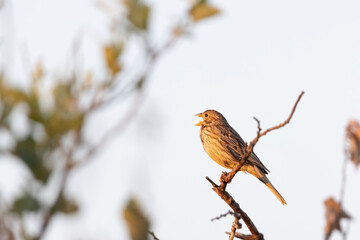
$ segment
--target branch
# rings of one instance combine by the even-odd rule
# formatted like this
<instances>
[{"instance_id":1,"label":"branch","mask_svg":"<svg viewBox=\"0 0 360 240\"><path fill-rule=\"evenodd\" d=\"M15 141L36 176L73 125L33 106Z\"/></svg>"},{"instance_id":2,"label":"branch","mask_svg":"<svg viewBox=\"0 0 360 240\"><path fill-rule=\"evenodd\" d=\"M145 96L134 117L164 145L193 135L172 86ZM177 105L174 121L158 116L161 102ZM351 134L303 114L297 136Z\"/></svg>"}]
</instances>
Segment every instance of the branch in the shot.
<instances>
[{"instance_id":1,"label":"branch","mask_svg":"<svg viewBox=\"0 0 360 240\"><path fill-rule=\"evenodd\" d=\"M258 125L258 132L257 137L254 138L250 143L248 147L248 150L251 150L251 153L256 144L260 138L261 137L272 131L283 127L289 123L295 111L298 104L304 93L304 91L302 91L298 97L297 101L295 103L289 116L284 122L277 125L268 129L263 132L260 133L261 129L259 120L255 119L257 121Z\"/></svg>"},{"instance_id":2,"label":"branch","mask_svg":"<svg viewBox=\"0 0 360 240\"><path fill-rule=\"evenodd\" d=\"M56 213L55 209L62 197L63 197L67 181L69 174L72 169L73 157L75 151L78 147L80 143L80 140L81 132L77 132L75 143L71 147L66 154L65 165L65 167L62 173L60 183L60 187L58 192L57 193L56 198L52 205L45 212L43 218L43 223L41 227L40 231L37 237L35 237L36 240L40 240L43 239L45 233L48 228L49 225L53 218Z\"/></svg>"},{"instance_id":3,"label":"branch","mask_svg":"<svg viewBox=\"0 0 360 240\"><path fill-rule=\"evenodd\" d=\"M234 235L235 238L237 238L245 240L254 240L253 236L252 235L248 235L236 232ZM230 232L226 232L226 234L230 235L231 234Z\"/></svg>"},{"instance_id":4,"label":"branch","mask_svg":"<svg viewBox=\"0 0 360 240\"><path fill-rule=\"evenodd\" d=\"M268 133L272 131L283 127L289 123L295 111L298 104L304 93L304 91L302 91L298 97L296 102L295 103L289 116L285 121L281 123L262 132L261 131L260 121L256 118L254 116L254 118L257 123L257 135L250 143L250 144L245 143L245 145L246 149L240 153L241 157L241 159L237 165L233 169L230 173L223 174L221 177L221 186L225 189L228 182L229 184L236 174L241 168L253 151L254 148L257 143L261 137L265 136Z\"/></svg>"},{"instance_id":5,"label":"branch","mask_svg":"<svg viewBox=\"0 0 360 240\"><path fill-rule=\"evenodd\" d=\"M254 237L254 240L262 240L264 239L263 234L260 233L248 215L240 208L239 204L235 201L231 195L220 186L219 186L212 181L209 177L205 178L212 184L213 188L212 188L228 205L232 208L234 212L239 214L243 220Z\"/></svg>"},{"instance_id":6,"label":"branch","mask_svg":"<svg viewBox=\"0 0 360 240\"><path fill-rule=\"evenodd\" d=\"M229 210L227 213L223 214L221 214L217 217L212 218L211 221L219 220L220 219L227 216L228 215L234 215L234 212L233 212Z\"/></svg>"},{"instance_id":7,"label":"branch","mask_svg":"<svg viewBox=\"0 0 360 240\"><path fill-rule=\"evenodd\" d=\"M232 224L230 236L229 235L229 240L233 240L236 234L236 230L241 228L242 226L240 222L239 221L241 217L237 214L234 215L234 220Z\"/></svg>"},{"instance_id":8,"label":"branch","mask_svg":"<svg viewBox=\"0 0 360 240\"><path fill-rule=\"evenodd\" d=\"M161 239L157 238L155 234L153 233L155 232L148 231L148 233L152 236L154 240L159 240Z\"/></svg>"}]
</instances>

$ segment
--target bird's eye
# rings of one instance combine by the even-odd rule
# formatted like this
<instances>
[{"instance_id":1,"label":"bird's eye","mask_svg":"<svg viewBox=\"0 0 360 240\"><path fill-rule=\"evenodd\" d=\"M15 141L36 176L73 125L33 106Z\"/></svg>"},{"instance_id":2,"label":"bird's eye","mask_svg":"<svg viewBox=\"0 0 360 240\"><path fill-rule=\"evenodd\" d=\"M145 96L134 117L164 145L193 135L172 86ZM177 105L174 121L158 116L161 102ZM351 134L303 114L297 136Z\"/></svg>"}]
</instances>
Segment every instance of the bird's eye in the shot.
<instances>
[{"instance_id":1,"label":"bird's eye","mask_svg":"<svg viewBox=\"0 0 360 240\"><path fill-rule=\"evenodd\" d=\"M208 114L206 112L205 117L208 117Z\"/></svg>"}]
</instances>

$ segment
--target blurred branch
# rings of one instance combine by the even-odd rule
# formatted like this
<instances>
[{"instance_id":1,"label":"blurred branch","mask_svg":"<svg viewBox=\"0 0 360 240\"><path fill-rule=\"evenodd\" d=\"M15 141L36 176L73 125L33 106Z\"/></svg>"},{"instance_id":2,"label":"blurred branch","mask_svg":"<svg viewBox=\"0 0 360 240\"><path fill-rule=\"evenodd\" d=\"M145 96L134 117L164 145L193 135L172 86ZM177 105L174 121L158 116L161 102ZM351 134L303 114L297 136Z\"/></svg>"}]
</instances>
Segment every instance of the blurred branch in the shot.
<instances>
[{"instance_id":1,"label":"blurred branch","mask_svg":"<svg viewBox=\"0 0 360 240\"><path fill-rule=\"evenodd\" d=\"M340 190L339 204L342 205L344 198L345 194L346 182L347 178L346 173L348 159L349 155L347 150L345 147L344 154L345 155L344 157L342 169L341 185Z\"/></svg>"},{"instance_id":2,"label":"blurred branch","mask_svg":"<svg viewBox=\"0 0 360 240\"><path fill-rule=\"evenodd\" d=\"M73 213L77 211L77 204L65 198L69 175L75 168L91 161L99 150L103 148L112 138L122 132L131 124L138 113L145 100L145 90L149 81L149 77L159 58L167 52L184 34L195 22L208 18L219 13L218 9L202 1L190 2L190 11L186 12L186 16L172 29L172 33L166 37L164 42L158 46L153 45L150 38L152 33L149 29L151 7L149 2L139 0L128 0L115 3L110 9L117 9L115 19L120 20L112 29L114 34L122 35L103 47L104 61L106 71L103 78L94 80L90 71L82 78L81 66L78 62L82 32L77 35L72 47L72 54L67 67L70 73L56 79L53 84L45 85L43 80L46 73L41 61L29 78L31 80L29 89L24 89L5 84L4 77L0 74L0 121L2 129L12 134L13 130L9 120L13 110L19 105L25 105L24 115L29 126L29 130L25 137L13 135L15 148L10 150L0 150L0 154L10 154L22 162L32 175L25 187L36 186L15 199L10 208L18 217L14 222L14 226L11 230L23 239L43 240L49 228L58 213ZM117 122L101 137L97 138L89 144L83 133L90 115L121 98L126 98L132 101ZM28 236L26 230L27 216L29 212L39 214L38 233L36 237ZM52 203L45 205L43 197L38 194L51 185L49 180L54 177L56 181L56 191L51 192ZM125 69L127 59L122 54L125 47L131 46L129 52L134 48L135 55L139 49L141 55L136 57L136 63ZM138 231L138 216L132 214L132 208L125 212L132 233L136 238ZM153 236L154 240L159 240L152 232L143 231L144 239L150 238L149 234Z\"/></svg>"},{"instance_id":3,"label":"blurred branch","mask_svg":"<svg viewBox=\"0 0 360 240\"><path fill-rule=\"evenodd\" d=\"M120 133L125 130L130 123L132 123L132 121L131 121L136 115L140 109L140 107L144 101L145 97L141 94L138 94L138 95L131 105L129 107L123 118L119 121L102 136L99 141L88 149L87 152L83 158L75 165L76 167L81 166L86 163L89 163L94 156L96 155L97 151L107 144L112 138L114 136Z\"/></svg>"},{"instance_id":4,"label":"blurred branch","mask_svg":"<svg viewBox=\"0 0 360 240\"><path fill-rule=\"evenodd\" d=\"M80 143L80 138L81 132L76 133L76 141L68 151L66 157L65 166L62 173L60 181L60 186L56 196L55 200L51 206L45 211L43 218L43 223L40 230L38 236L34 239L39 240L43 239L45 233L48 228L48 227L54 216L57 212L56 209L59 205L63 198L66 185L69 174L72 169L73 155L75 151L78 147Z\"/></svg>"},{"instance_id":5,"label":"blurred branch","mask_svg":"<svg viewBox=\"0 0 360 240\"><path fill-rule=\"evenodd\" d=\"M157 238L155 234L153 233L155 232L148 231L148 233L152 236L154 240L159 240L161 239Z\"/></svg>"},{"instance_id":6,"label":"blurred branch","mask_svg":"<svg viewBox=\"0 0 360 240\"><path fill-rule=\"evenodd\" d=\"M348 221L347 229L343 230L341 226L341 220L346 219L350 220L351 216L345 212L343 205L344 205L345 192L346 188L347 176L347 166L350 161L358 168L360 161L360 124L355 120L350 120L346 129L346 135L344 143L344 156L342 168L341 173L341 182L339 198L338 202L334 199L332 197L328 198L324 201L325 207L325 215L326 219L325 232L325 238L326 240L330 239L333 231L336 230L340 231L342 235L344 240L347 238L349 227L350 229L350 221Z\"/></svg>"},{"instance_id":7,"label":"blurred branch","mask_svg":"<svg viewBox=\"0 0 360 240\"><path fill-rule=\"evenodd\" d=\"M126 96L136 90L141 90L145 83L145 81L150 74L158 59L168 50L175 45L175 44L183 34L190 26L189 20L187 19L184 24L175 26L173 32L170 37L163 45L159 47L151 46L150 41L148 34L145 34L144 41L146 58L147 60L145 65L144 70L137 74L133 79L129 81L127 85L123 86L122 89L115 93L110 97L97 102L93 102L88 110L89 112L100 109L103 107L108 105L122 97ZM120 82L119 80L115 82Z\"/></svg>"}]
</instances>

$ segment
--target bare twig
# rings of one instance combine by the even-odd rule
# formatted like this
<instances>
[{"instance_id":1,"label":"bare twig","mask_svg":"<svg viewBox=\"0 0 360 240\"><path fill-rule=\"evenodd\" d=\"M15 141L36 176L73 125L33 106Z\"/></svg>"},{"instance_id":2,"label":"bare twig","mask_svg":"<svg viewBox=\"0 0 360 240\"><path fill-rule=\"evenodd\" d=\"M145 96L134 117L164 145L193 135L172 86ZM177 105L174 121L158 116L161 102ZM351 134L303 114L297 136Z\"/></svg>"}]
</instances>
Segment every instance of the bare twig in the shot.
<instances>
[{"instance_id":1,"label":"bare twig","mask_svg":"<svg viewBox=\"0 0 360 240\"><path fill-rule=\"evenodd\" d=\"M63 197L66 185L69 174L72 169L71 164L73 160L73 155L80 143L80 138L81 132L77 132L75 143L72 146L68 151L66 155L66 158L64 170L63 170L60 182L60 187L58 192L57 193L56 198L51 207L48 208L45 212L43 218L43 223L41 227L40 231L38 235L35 239L37 240L41 240L44 236L45 233L48 228L49 225L53 218L56 213L55 209Z\"/></svg>"},{"instance_id":2,"label":"bare twig","mask_svg":"<svg viewBox=\"0 0 360 240\"><path fill-rule=\"evenodd\" d=\"M222 183L222 187L226 188L226 184L230 182L241 168L253 151L253 149L261 137L265 136L268 133L272 131L283 127L289 123L295 111L298 104L304 93L304 91L302 91L298 97L296 102L295 103L289 116L285 121L281 123L262 132L261 131L260 121L256 118L254 116L254 118L258 125L257 124L258 132L257 130L257 135L247 146L243 153L241 153L241 159L239 162L232 171L226 174L224 175L227 175L221 178L225 181Z\"/></svg>"},{"instance_id":3,"label":"bare twig","mask_svg":"<svg viewBox=\"0 0 360 240\"><path fill-rule=\"evenodd\" d=\"M220 215L211 219L211 221L213 221L218 220L227 216L228 215L234 215L234 211L233 213L230 209L228 212L224 214L220 214Z\"/></svg>"},{"instance_id":4,"label":"bare twig","mask_svg":"<svg viewBox=\"0 0 360 240\"><path fill-rule=\"evenodd\" d=\"M144 94L139 94L130 106L122 119L103 135L97 143L90 147L80 161L75 166L77 167L90 162L93 158L99 149L100 149L104 146L111 140L113 136L119 134L126 129L128 125L132 122L131 120L136 116L145 98Z\"/></svg>"},{"instance_id":5,"label":"bare twig","mask_svg":"<svg viewBox=\"0 0 360 240\"><path fill-rule=\"evenodd\" d=\"M155 234L153 233L155 232L148 231L148 233L152 236L154 240L159 240L161 239L157 238Z\"/></svg>"},{"instance_id":6,"label":"bare twig","mask_svg":"<svg viewBox=\"0 0 360 240\"><path fill-rule=\"evenodd\" d=\"M234 220L232 224L231 231L229 238L229 240L233 240L235 236L236 232L236 230L241 228L242 226L239 221L240 219L239 215L237 214L234 215Z\"/></svg>"},{"instance_id":7,"label":"bare twig","mask_svg":"<svg viewBox=\"0 0 360 240\"><path fill-rule=\"evenodd\" d=\"M234 237L237 238L245 240L254 240L253 236L252 235L248 235L237 232L235 232ZM226 232L226 234L230 235L231 234L230 232Z\"/></svg>"}]
</instances>

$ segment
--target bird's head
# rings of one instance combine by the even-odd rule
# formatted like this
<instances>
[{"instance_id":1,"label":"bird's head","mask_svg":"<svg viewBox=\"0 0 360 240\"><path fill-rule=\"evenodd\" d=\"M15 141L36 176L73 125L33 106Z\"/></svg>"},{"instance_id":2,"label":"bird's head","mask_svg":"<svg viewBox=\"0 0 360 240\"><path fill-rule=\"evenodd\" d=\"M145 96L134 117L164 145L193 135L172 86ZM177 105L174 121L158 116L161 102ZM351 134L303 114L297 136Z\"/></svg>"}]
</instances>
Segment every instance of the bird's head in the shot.
<instances>
[{"instance_id":1,"label":"bird's head","mask_svg":"<svg viewBox=\"0 0 360 240\"><path fill-rule=\"evenodd\" d=\"M220 113L214 110L207 110L202 113L201 113L194 115L203 118L203 121L200 121L196 124L194 125L198 126L209 125L214 124L227 123L227 122L223 115Z\"/></svg>"}]
</instances>

